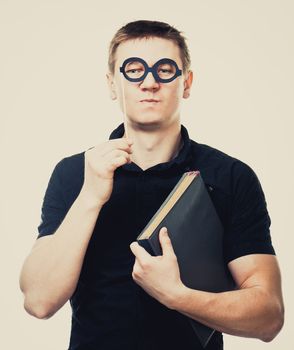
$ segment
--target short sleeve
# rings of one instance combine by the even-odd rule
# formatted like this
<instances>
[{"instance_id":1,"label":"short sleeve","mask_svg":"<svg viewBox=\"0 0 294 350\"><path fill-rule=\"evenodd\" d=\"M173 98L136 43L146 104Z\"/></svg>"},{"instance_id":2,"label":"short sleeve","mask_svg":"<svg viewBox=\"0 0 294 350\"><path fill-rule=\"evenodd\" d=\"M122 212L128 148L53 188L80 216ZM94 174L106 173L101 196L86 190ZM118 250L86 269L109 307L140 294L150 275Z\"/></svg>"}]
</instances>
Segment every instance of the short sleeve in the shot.
<instances>
[{"instance_id":1,"label":"short sleeve","mask_svg":"<svg viewBox=\"0 0 294 350\"><path fill-rule=\"evenodd\" d=\"M53 171L49 180L43 201L41 212L41 221L38 227L38 231L39 233L37 238L47 235L53 234L57 229L65 216L66 212L66 207L65 202L63 196L62 171L64 160L61 160L55 167Z\"/></svg>"},{"instance_id":2,"label":"short sleeve","mask_svg":"<svg viewBox=\"0 0 294 350\"><path fill-rule=\"evenodd\" d=\"M265 197L260 183L255 173L249 166L239 160L233 165L231 183L232 198L231 205L231 214L227 231L225 233L224 245L225 259L227 263L239 257L250 254L271 254L276 255L271 241L270 230L271 220L267 208Z\"/></svg>"}]
</instances>

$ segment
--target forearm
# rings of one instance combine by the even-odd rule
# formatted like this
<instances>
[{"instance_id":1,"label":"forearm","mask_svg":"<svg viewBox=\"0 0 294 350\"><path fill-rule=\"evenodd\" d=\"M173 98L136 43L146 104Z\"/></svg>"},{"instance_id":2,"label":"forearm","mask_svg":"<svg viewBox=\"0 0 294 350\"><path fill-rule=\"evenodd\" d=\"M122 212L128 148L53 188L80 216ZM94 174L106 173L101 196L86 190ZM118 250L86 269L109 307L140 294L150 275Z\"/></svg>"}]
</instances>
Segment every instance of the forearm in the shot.
<instances>
[{"instance_id":1,"label":"forearm","mask_svg":"<svg viewBox=\"0 0 294 350\"><path fill-rule=\"evenodd\" d=\"M258 338L264 341L271 341L281 328L281 312L279 303L274 300L259 287L255 287L226 292L220 293L212 293L204 292L183 287L179 295L174 299L172 308L210 327L222 332L238 336L247 337Z\"/></svg>"},{"instance_id":2,"label":"forearm","mask_svg":"<svg viewBox=\"0 0 294 350\"><path fill-rule=\"evenodd\" d=\"M82 266L84 258L101 206L91 197L89 193L82 190L68 212L60 226L50 239L34 249L25 261L21 274L20 281L21 288L25 295L25 308L29 311L33 311L34 313L45 317L54 313L68 300L75 290Z\"/></svg>"}]
</instances>

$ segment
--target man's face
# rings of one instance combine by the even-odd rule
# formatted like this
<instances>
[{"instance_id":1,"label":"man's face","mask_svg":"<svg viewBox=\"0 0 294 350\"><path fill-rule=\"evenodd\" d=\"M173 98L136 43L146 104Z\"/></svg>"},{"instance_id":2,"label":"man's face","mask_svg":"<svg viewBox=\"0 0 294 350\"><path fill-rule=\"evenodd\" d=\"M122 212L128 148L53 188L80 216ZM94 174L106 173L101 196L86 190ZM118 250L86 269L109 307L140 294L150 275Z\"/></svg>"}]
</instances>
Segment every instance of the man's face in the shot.
<instances>
[{"instance_id":1,"label":"man's face","mask_svg":"<svg viewBox=\"0 0 294 350\"><path fill-rule=\"evenodd\" d=\"M156 128L162 125L168 126L180 117L180 109L182 98L189 98L190 87L192 83L192 71L184 76L183 74L172 81L167 83L157 82L150 71L147 75L144 80L139 82L131 82L127 80L119 70L125 60L131 57L137 57L141 58L151 67L158 61L163 58L168 58L174 60L182 71L183 67L178 46L172 41L165 39L153 37L155 38L129 40L119 45L116 54L115 72L113 77L111 74L107 76L113 99L118 98L122 111L124 111L124 103L123 99L125 98L126 115L130 122L134 125L147 128ZM145 100L154 100L158 102L149 102Z\"/></svg>"}]
</instances>

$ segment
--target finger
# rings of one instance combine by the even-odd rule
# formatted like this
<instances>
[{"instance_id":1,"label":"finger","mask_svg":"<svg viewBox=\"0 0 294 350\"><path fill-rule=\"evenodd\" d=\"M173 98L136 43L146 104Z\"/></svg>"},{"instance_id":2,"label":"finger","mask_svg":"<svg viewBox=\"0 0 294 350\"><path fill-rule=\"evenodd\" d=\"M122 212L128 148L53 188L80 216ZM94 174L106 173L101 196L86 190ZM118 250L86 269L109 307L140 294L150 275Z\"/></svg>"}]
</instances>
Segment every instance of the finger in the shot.
<instances>
[{"instance_id":1,"label":"finger","mask_svg":"<svg viewBox=\"0 0 294 350\"><path fill-rule=\"evenodd\" d=\"M125 151L129 153L132 153L132 149L130 144L125 141L127 140L123 139L116 139L114 140L110 140L105 142L101 144L95 145L96 146L90 148L87 152L91 151L95 157L100 156L104 157L103 156L107 154L113 150L121 150Z\"/></svg>"},{"instance_id":2,"label":"finger","mask_svg":"<svg viewBox=\"0 0 294 350\"><path fill-rule=\"evenodd\" d=\"M129 156L120 155L122 156L113 157L105 161L106 165L106 169L109 171L114 171L119 167L127 163L130 163L131 161Z\"/></svg>"},{"instance_id":3,"label":"finger","mask_svg":"<svg viewBox=\"0 0 294 350\"><path fill-rule=\"evenodd\" d=\"M120 164L120 165L131 162L131 157L129 153L124 151L118 150L113 150L105 155L103 159L106 163L107 164L115 165Z\"/></svg>"},{"instance_id":4,"label":"finger","mask_svg":"<svg viewBox=\"0 0 294 350\"><path fill-rule=\"evenodd\" d=\"M128 140L124 138L119 138L121 139L113 139L103 143L99 149L99 153L102 155L104 155L109 152L113 150L118 150L116 149L127 151L125 152L131 153L132 151L131 147L133 143L132 141L130 142L126 141Z\"/></svg>"},{"instance_id":5,"label":"finger","mask_svg":"<svg viewBox=\"0 0 294 350\"><path fill-rule=\"evenodd\" d=\"M133 144L133 140L132 140L129 138L122 137L122 138L111 139L107 141L107 143L114 144L125 144L125 143L130 145Z\"/></svg>"},{"instance_id":6,"label":"finger","mask_svg":"<svg viewBox=\"0 0 294 350\"><path fill-rule=\"evenodd\" d=\"M133 253L136 257L140 265L143 265L149 262L151 257L151 256L143 247L138 244L138 242L133 242L130 244L130 248Z\"/></svg>"},{"instance_id":7,"label":"finger","mask_svg":"<svg viewBox=\"0 0 294 350\"><path fill-rule=\"evenodd\" d=\"M103 156L103 161L107 162L111 162L111 161L116 159L114 158L120 158L122 157L127 160L126 161L130 160L130 154L127 152L122 150L114 149L116 150L112 150Z\"/></svg>"},{"instance_id":8,"label":"finger","mask_svg":"<svg viewBox=\"0 0 294 350\"><path fill-rule=\"evenodd\" d=\"M171 240L169 237L168 232L166 227L164 227L160 229L159 237L162 249L163 255L175 255Z\"/></svg>"}]
</instances>

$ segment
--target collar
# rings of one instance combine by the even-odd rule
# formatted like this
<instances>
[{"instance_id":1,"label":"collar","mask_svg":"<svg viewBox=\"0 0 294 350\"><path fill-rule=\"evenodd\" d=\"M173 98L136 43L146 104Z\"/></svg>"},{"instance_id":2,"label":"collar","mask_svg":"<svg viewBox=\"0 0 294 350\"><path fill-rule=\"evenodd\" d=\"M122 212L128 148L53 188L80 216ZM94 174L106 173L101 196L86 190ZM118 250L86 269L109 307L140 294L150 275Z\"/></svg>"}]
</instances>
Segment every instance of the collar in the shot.
<instances>
[{"instance_id":1,"label":"collar","mask_svg":"<svg viewBox=\"0 0 294 350\"><path fill-rule=\"evenodd\" d=\"M171 170L189 171L191 166L189 166L192 156L192 152L191 141L187 129L181 124L181 142L182 146L178 153L174 158L167 162L157 164L145 170L145 172L153 172ZM123 137L124 131L124 123L121 123L117 128L113 130L108 139L114 139ZM144 171L139 166L134 163L129 163L131 164L126 164L122 166L122 168L129 171L133 171L142 172Z\"/></svg>"}]
</instances>

